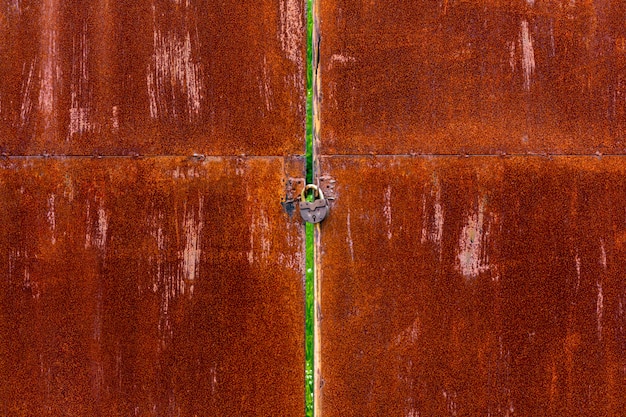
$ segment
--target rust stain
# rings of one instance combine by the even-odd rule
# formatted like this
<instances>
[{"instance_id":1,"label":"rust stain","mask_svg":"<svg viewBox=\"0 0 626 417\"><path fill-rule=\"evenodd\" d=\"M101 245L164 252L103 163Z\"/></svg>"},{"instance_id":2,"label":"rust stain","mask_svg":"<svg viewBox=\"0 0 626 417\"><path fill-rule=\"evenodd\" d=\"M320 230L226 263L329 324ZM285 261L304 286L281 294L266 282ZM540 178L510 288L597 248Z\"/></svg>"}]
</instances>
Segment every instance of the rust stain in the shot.
<instances>
[{"instance_id":1,"label":"rust stain","mask_svg":"<svg viewBox=\"0 0 626 417\"><path fill-rule=\"evenodd\" d=\"M551 159L536 157L387 157L321 156L320 169L335 179L337 199L331 202L331 214L320 227L320 322L321 358L320 407L323 416L513 416L626 416L626 314L626 285L623 278L626 261L624 238L626 231L626 166L620 157L559 157Z\"/></svg>"},{"instance_id":2,"label":"rust stain","mask_svg":"<svg viewBox=\"0 0 626 417\"><path fill-rule=\"evenodd\" d=\"M0 151L14 155L133 155L189 155L196 153L215 155L283 155L304 153L303 137L305 118L305 16L302 2L291 0L275 0L260 3L145 0L117 3L104 0L95 2L46 0L41 2L4 2L0 9Z\"/></svg>"},{"instance_id":3,"label":"rust stain","mask_svg":"<svg viewBox=\"0 0 626 417\"><path fill-rule=\"evenodd\" d=\"M618 2L579 2L506 0L417 2L411 1L364 2L352 0L334 0L320 3L321 54L320 58L321 96L321 152L325 154L420 154L546 153L605 154L626 152L626 63L624 49L626 30L626 9Z\"/></svg>"},{"instance_id":4,"label":"rust stain","mask_svg":"<svg viewBox=\"0 0 626 417\"><path fill-rule=\"evenodd\" d=\"M282 158L207 158L201 162L181 158L121 159L83 159L43 159L3 160L0 167L0 263L0 414L4 416L100 416L158 415L177 416L224 415L300 415L304 409L304 355L303 232L299 224L290 220L280 207L285 168Z\"/></svg>"}]
</instances>

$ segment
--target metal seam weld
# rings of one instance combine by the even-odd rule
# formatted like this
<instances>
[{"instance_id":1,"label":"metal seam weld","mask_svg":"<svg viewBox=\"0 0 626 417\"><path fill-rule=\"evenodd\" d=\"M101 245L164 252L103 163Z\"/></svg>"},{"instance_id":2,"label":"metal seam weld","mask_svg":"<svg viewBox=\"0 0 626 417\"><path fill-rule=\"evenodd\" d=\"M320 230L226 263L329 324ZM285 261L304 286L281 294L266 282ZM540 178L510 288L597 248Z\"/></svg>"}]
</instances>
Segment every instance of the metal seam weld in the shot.
<instances>
[{"instance_id":1,"label":"metal seam weld","mask_svg":"<svg viewBox=\"0 0 626 417\"><path fill-rule=\"evenodd\" d=\"M591 157L595 158L612 157L626 157L626 154L612 153L574 154L576 153L531 153L512 153L500 154L494 153L490 154L488 153L482 154L478 153L468 154L462 154L454 153L446 154L442 153L436 154L425 153L421 154L415 153L383 154L368 153L364 154L328 154L318 155L318 158L353 158L370 157L374 158L379 157L387 158L392 157L434 158L444 158L448 157L453 158L488 157L500 158L517 157L536 157L540 158L563 157Z\"/></svg>"},{"instance_id":2,"label":"metal seam weld","mask_svg":"<svg viewBox=\"0 0 626 417\"><path fill-rule=\"evenodd\" d=\"M626 157L626 154L614 153L582 153L578 154L572 153L547 153L543 154L513 153L500 154L494 153L481 153L464 154L452 153L448 154L442 153L419 153L382 154L367 153L363 154L316 154L314 158L341 158L380 157L384 158L393 157L436 158L443 158L498 157L502 158L513 157L537 157L541 158L560 157L592 157L596 158L611 157ZM176 159L185 158L201 160L222 159L238 159L242 158L251 159L283 159L295 157L300 157L300 155L200 155L196 154L188 155L181 154L163 155L36 155L0 155L0 160L18 159L133 159Z\"/></svg>"},{"instance_id":3,"label":"metal seam weld","mask_svg":"<svg viewBox=\"0 0 626 417\"><path fill-rule=\"evenodd\" d=\"M69 159L73 160L82 159L139 159L143 160L152 159L178 159L185 158L198 160L239 159L248 159L281 160L297 157L301 157L301 155L288 155L284 156L280 155L205 155L193 154L191 155L0 155L0 160L4 159L7 160L14 159L18 160L23 159L43 159L60 160Z\"/></svg>"}]
</instances>

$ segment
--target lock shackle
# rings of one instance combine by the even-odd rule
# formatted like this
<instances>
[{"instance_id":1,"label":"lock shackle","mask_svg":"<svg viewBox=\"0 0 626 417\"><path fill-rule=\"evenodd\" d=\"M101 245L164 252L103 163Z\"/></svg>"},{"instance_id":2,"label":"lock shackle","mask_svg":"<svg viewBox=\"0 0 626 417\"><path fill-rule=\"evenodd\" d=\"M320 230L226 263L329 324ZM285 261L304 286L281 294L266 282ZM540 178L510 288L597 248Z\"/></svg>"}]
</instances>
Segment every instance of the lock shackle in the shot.
<instances>
[{"instance_id":1,"label":"lock shackle","mask_svg":"<svg viewBox=\"0 0 626 417\"><path fill-rule=\"evenodd\" d=\"M301 196L301 201L306 201L306 191L310 190L310 189L314 190L314 197L318 197L323 200L324 196L322 191L317 185L313 184L308 184L302 189Z\"/></svg>"}]
</instances>

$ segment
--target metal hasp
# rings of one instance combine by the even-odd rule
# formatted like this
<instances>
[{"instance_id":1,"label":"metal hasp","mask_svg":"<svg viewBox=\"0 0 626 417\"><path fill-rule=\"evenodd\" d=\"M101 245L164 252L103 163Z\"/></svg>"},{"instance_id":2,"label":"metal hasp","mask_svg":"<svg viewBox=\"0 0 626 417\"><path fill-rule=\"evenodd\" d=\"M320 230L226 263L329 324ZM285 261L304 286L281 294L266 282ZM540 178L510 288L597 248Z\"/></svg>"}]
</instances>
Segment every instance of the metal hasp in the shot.
<instances>
[{"instance_id":1,"label":"metal hasp","mask_svg":"<svg viewBox=\"0 0 626 417\"><path fill-rule=\"evenodd\" d=\"M328 213L328 203L324 196L324 194L318 186L314 184L308 184L303 189L301 193L299 205L301 217L306 222L315 224L324 220ZM311 189L314 190L314 201L306 201L306 192Z\"/></svg>"}]
</instances>

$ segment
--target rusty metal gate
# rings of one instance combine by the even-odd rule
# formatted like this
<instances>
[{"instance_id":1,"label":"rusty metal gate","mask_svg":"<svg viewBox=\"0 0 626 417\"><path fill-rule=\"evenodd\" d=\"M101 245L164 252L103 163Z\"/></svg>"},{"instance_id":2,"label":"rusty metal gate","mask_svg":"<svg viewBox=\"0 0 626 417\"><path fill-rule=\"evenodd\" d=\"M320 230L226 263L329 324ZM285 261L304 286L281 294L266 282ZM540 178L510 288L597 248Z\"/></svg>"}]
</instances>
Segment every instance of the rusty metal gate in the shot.
<instances>
[{"instance_id":1,"label":"rusty metal gate","mask_svg":"<svg viewBox=\"0 0 626 417\"><path fill-rule=\"evenodd\" d=\"M2 416L298 416L304 411L303 231L301 225L289 219L280 206L286 176L303 176L303 161L285 156L304 154L305 86L305 18L303 5L293 0L273 0L264 2L164 0L19 0L2 2L0 14L0 144L4 159L0 163L0 411Z\"/></svg>"},{"instance_id":2,"label":"rusty metal gate","mask_svg":"<svg viewBox=\"0 0 626 417\"><path fill-rule=\"evenodd\" d=\"M319 155L320 172L335 179L335 198L330 216L320 229L320 409L323 416L626 416L626 246L626 136L626 10L622 1L385 1L327 0L319 2L321 97Z\"/></svg>"},{"instance_id":3,"label":"rusty metal gate","mask_svg":"<svg viewBox=\"0 0 626 417\"><path fill-rule=\"evenodd\" d=\"M0 13L0 416L299 416L305 414L305 233L301 222L279 203L292 191L290 180L305 177L306 119L315 119L315 173L330 197L330 216L316 228L316 415L326 416L626 416L626 87L626 6L619 1L532 1L316 0L314 39L308 37L304 0L266 0L259 2L179 0L5 0ZM307 92L307 71L315 70L316 86ZM307 59L307 40L317 50ZM307 113L307 96L316 99Z\"/></svg>"}]
</instances>

